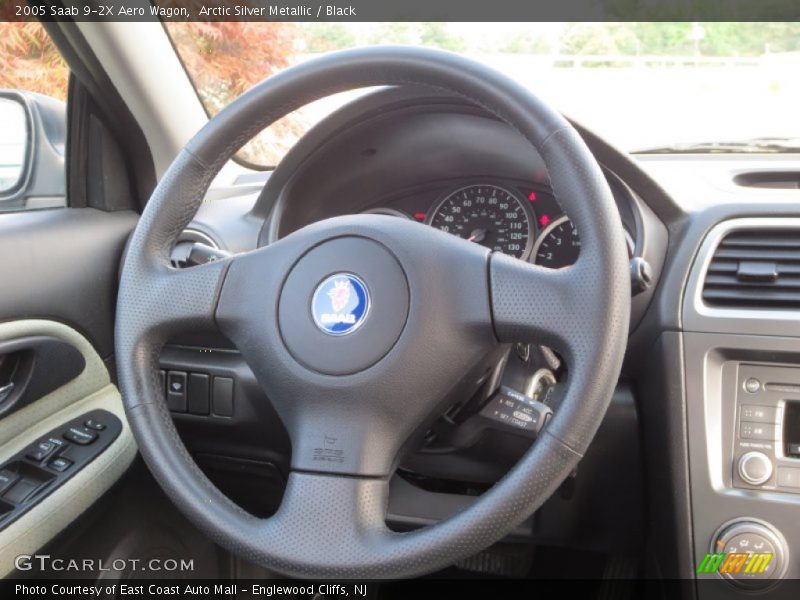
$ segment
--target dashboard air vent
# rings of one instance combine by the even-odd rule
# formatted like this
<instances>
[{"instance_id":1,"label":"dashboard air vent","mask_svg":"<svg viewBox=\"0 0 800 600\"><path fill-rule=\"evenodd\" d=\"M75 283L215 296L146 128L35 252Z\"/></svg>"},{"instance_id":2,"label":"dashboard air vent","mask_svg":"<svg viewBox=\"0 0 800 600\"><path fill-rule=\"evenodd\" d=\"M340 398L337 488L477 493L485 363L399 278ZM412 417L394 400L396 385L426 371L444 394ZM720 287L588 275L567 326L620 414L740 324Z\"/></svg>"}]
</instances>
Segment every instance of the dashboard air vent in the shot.
<instances>
[{"instance_id":1,"label":"dashboard air vent","mask_svg":"<svg viewBox=\"0 0 800 600\"><path fill-rule=\"evenodd\" d=\"M734 231L725 236L715 251L709 266L703 288L703 299L706 304L716 306L764 309L800 309L800 229L764 229Z\"/></svg>"}]
</instances>

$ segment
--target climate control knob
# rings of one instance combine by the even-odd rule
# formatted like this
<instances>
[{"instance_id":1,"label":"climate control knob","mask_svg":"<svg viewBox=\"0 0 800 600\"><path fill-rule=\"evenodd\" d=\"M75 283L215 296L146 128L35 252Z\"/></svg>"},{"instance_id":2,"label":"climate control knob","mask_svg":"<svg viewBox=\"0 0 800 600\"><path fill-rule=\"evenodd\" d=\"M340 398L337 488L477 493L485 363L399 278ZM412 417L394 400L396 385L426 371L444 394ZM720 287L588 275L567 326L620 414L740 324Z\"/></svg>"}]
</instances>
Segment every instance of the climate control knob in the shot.
<instances>
[{"instance_id":1,"label":"climate control knob","mask_svg":"<svg viewBox=\"0 0 800 600\"><path fill-rule=\"evenodd\" d=\"M724 525L714 534L709 552L698 568L698 574L716 574L738 587L754 590L768 587L786 575L789 562L789 550L785 539L780 532L766 522L749 518L732 520Z\"/></svg>"},{"instance_id":2,"label":"climate control knob","mask_svg":"<svg viewBox=\"0 0 800 600\"><path fill-rule=\"evenodd\" d=\"M754 486L764 484L771 478L773 470L773 466L769 457L762 452L752 451L741 456L738 463L738 472L742 480L747 483Z\"/></svg>"}]
</instances>

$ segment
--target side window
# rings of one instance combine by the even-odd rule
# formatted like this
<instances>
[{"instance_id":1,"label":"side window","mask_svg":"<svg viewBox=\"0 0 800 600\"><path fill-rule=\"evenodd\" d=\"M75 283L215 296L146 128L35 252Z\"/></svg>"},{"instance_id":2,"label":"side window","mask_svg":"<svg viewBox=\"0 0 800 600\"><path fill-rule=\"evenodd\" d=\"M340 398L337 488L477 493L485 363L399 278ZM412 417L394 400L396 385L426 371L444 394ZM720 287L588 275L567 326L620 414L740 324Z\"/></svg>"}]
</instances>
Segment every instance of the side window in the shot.
<instances>
[{"instance_id":1,"label":"side window","mask_svg":"<svg viewBox=\"0 0 800 600\"><path fill-rule=\"evenodd\" d=\"M44 29L39 22L12 23L0 22L0 212L58 207L66 205L65 160L66 138L66 103L69 69Z\"/></svg>"}]
</instances>

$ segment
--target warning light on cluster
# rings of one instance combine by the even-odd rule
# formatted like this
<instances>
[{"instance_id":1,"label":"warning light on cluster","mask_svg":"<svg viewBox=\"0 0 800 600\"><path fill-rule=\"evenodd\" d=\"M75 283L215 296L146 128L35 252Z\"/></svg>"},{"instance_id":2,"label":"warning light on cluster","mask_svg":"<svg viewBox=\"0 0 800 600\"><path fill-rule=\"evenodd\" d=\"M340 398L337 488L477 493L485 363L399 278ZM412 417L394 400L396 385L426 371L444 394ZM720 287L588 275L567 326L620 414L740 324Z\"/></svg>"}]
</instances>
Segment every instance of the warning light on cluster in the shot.
<instances>
[{"instance_id":1,"label":"warning light on cluster","mask_svg":"<svg viewBox=\"0 0 800 600\"><path fill-rule=\"evenodd\" d=\"M545 227L549 224L551 220L549 216L545 214L540 216L539 220L539 224L543 227Z\"/></svg>"},{"instance_id":2,"label":"warning light on cluster","mask_svg":"<svg viewBox=\"0 0 800 600\"><path fill-rule=\"evenodd\" d=\"M536 201L537 197L536 192L532 190L528 196L528 200L531 202L532 202Z\"/></svg>"},{"instance_id":3,"label":"warning light on cluster","mask_svg":"<svg viewBox=\"0 0 800 600\"><path fill-rule=\"evenodd\" d=\"M418 212L414 214L414 218L418 220L424 220L426 217L426 213L422 212Z\"/></svg>"}]
</instances>

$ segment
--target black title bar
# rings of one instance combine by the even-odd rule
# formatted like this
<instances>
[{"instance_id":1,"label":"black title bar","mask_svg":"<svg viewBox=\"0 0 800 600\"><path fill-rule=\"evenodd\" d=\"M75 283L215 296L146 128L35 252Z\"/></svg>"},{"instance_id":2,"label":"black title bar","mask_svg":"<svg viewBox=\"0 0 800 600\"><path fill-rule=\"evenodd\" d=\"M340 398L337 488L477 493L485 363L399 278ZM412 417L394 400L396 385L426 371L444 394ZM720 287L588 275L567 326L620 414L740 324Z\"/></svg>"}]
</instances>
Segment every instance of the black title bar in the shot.
<instances>
[{"instance_id":1,"label":"black title bar","mask_svg":"<svg viewBox=\"0 0 800 600\"><path fill-rule=\"evenodd\" d=\"M0 0L0 20L11 21L43 20L48 21L301 21L377 22L398 21L410 22L431 21L478 22L643 21L794 21L800 19L800 2L796 0L773 0L760 2L751 0L323 0L56 0Z\"/></svg>"}]
</instances>

